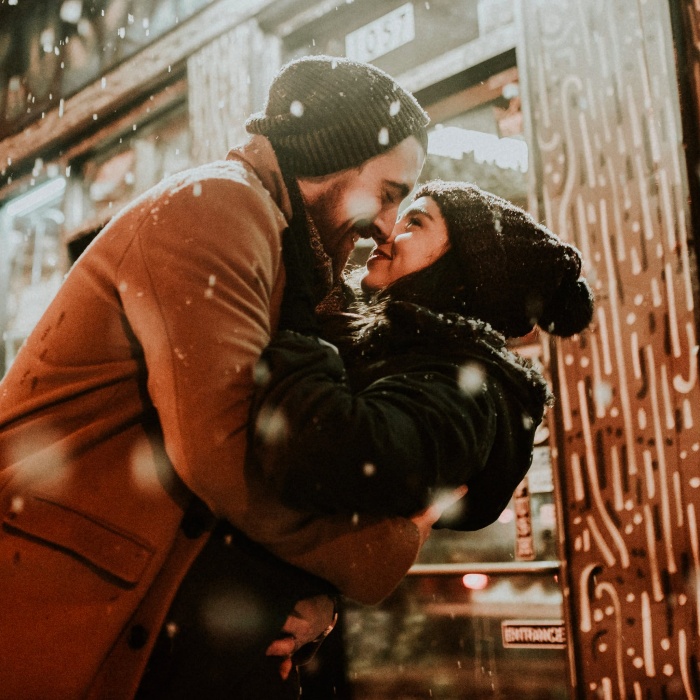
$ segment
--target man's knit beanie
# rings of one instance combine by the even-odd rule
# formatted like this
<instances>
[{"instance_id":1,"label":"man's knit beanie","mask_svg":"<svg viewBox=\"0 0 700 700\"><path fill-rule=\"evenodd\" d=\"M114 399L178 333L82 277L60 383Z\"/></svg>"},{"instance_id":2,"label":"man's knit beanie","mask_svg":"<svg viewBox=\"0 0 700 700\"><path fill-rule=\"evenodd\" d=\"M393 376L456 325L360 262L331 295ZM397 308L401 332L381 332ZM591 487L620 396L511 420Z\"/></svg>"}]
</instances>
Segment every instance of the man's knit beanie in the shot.
<instances>
[{"instance_id":1,"label":"man's knit beanie","mask_svg":"<svg viewBox=\"0 0 700 700\"><path fill-rule=\"evenodd\" d=\"M563 241L546 227L536 222L530 214L506 200L463 182L432 181L420 187L414 197L429 196L437 202L447 226L450 245L449 255L462 280L458 294L462 312L487 322L506 336L515 337L526 335L537 326L554 335L568 337L585 329L592 320L594 305L592 289L582 276L582 256L578 249Z\"/></svg>"},{"instance_id":2,"label":"man's knit beanie","mask_svg":"<svg viewBox=\"0 0 700 700\"><path fill-rule=\"evenodd\" d=\"M343 58L319 55L300 58L283 66L271 84L264 110L251 116L245 123L247 132L266 136L272 143L278 156L287 163L296 176L321 176L357 166L375 156L387 152L409 136L415 136L427 151L427 126L430 118L410 93L404 89L389 75L372 65Z\"/></svg>"}]
</instances>

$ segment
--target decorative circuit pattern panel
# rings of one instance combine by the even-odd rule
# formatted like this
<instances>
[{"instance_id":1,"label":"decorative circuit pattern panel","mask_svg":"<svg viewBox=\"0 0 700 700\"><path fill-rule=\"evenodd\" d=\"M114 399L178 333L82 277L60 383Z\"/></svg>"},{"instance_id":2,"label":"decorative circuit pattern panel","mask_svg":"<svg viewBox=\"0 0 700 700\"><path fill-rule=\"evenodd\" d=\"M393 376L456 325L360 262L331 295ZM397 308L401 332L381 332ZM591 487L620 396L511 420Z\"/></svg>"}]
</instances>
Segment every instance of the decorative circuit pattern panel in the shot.
<instances>
[{"instance_id":1,"label":"decorative circuit pattern panel","mask_svg":"<svg viewBox=\"0 0 700 700\"><path fill-rule=\"evenodd\" d=\"M700 589L699 513L700 509L700 396L694 304L695 264L688 242L687 184L668 3L646 0L520 0L523 35L519 60L527 75L527 95L540 216L557 234L579 247L587 262L587 273L596 291L597 305L593 330L555 346L558 439L557 468L561 490L565 592L571 627L574 696L602 698L700 698L697 678L698 616Z\"/></svg>"}]
</instances>

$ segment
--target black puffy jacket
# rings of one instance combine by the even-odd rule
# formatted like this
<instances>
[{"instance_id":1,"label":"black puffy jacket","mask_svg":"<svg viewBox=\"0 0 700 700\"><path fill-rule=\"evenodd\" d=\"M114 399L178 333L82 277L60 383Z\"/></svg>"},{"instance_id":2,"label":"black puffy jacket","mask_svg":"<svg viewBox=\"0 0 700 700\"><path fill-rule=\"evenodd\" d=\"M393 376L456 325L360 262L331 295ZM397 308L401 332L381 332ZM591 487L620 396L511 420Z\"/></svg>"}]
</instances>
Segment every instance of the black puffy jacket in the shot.
<instances>
[{"instance_id":1,"label":"black puffy jacket","mask_svg":"<svg viewBox=\"0 0 700 700\"><path fill-rule=\"evenodd\" d=\"M531 464L534 434L550 398L545 380L535 369L505 347L505 339L484 323L452 314L440 315L406 302L391 302L351 354L343 353L348 368L336 349L319 339L288 331L281 332L262 354L259 393L251 415L253 457L250 468L259 469L288 506L316 513L362 513L409 516L425 508L443 490L467 483L468 494L443 516L438 526L474 531L496 521Z\"/></svg>"}]
</instances>

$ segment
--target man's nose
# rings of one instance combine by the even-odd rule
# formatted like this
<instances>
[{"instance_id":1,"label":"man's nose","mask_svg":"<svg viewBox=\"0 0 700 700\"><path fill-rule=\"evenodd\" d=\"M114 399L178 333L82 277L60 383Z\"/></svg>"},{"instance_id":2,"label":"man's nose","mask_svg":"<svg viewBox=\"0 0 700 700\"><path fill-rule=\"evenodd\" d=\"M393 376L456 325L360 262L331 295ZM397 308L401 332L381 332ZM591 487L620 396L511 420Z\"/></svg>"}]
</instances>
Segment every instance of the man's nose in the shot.
<instances>
[{"instance_id":1,"label":"man's nose","mask_svg":"<svg viewBox=\"0 0 700 700\"><path fill-rule=\"evenodd\" d=\"M382 211L377 217L374 222L375 228L375 233L373 237L378 246L391 240L392 234L396 220L396 212L392 211Z\"/></svg>"}]
</instances>

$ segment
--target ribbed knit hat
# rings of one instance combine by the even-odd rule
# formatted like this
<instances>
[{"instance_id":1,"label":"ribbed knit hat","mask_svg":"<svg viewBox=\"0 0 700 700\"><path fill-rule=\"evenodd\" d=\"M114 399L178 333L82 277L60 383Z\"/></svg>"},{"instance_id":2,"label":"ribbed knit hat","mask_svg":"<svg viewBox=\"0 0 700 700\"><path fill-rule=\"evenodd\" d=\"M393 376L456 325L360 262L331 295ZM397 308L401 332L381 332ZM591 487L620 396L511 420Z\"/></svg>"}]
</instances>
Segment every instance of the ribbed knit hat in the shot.
<instances>
[{"instance_id":1,"label":"ribbed knit hat","mask_svg":"<svg viewBox=\"0 0 700 700\"><path fill-rule=\"evenodd\" d=\"M450 248L436 263L413 275L413 279L404 283L399 280L387 289L389 293L411 300L411 289L422 287L421 294L431 297L426 305L438 311L458 311L486 322L506 336L517 337L528 334L536 325L551 334L566 337L584 330L591 323L594 307L593 292L582 275L582 256L578 249L563 241L546 227L536 222L530 214L506 200L467 183L436 180L422 185L415 193L414 200L427 195L437 202L447 227ZM425 276L430 286L419 280Z\"/></svg>"},{"instance_id":2,"label":"ribbed knit hat","mask_svg":"<svg viewBox=\"0 0 700 700\"><path fill-rule=\"evenodd\" d=\"M283 66L271 84L264 110L251 116L245 123L247 132L267 136L279 157L284 158L296 176L322 176L356 166L391 149L409 136L415 136L427 151L427 125L430 119L413 96L386 73L372 65L343 58L319 55L300 58Z\"/></svg>"}]
</instances>

